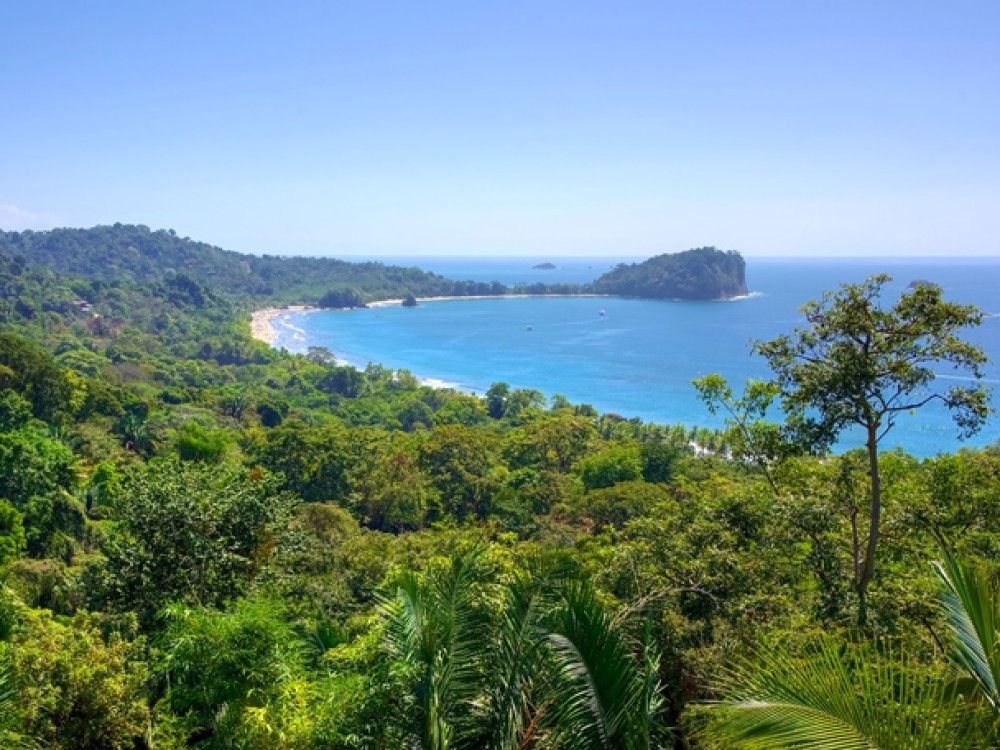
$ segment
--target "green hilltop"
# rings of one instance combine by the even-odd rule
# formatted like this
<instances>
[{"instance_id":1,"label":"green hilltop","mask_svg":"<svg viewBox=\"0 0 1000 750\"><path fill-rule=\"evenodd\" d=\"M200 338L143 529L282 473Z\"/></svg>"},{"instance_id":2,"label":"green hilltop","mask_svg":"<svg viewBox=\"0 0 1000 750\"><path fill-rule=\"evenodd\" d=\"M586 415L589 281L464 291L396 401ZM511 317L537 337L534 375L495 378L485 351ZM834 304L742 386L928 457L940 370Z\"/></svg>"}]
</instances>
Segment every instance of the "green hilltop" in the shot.
<instances>
[{"instance_id":1,"label":"green hilltop","mask_svg":"<svg viewBox=\"0 0 1000 750\"><path fill-rule=\"evenodd\" d=\"M744 258L736 251L722 251L712 247L701 247L678 253L659 255L640 263L619 265L614 269L598 278L592 285L593 291L598 293L657 299L705 300L724 299L747 294Z\"/></svg>"},{"instance_id":2,"label":"green hilltop","mask_svg":"<svg viewBox=\"0 0 1000 750\"><path fill-rule=\"evenodd\" d=\"M87 228L61 228L44 231L0 232L0 253L71 276L109 281L162 282L182 277L214 291L251 297L267 303L318 304L322 306L350 307L380 299L443 296L497 296L510 293L529 294L570 294L586 292L663 299L717 299L746 294L743 258L735 251L724 252L708 247L657 256L639 264L620 265L590 285L533 283L510 288L498 282L454 280L413 267L403 267L374 262L351 262L333 258L243 254L179 236L172 230L151 230L148 226L117 224Z\"/></svg>"},{"instance_id":3,"label":"green hilltop","mask_svg":"<svg viewBox=\"0 0 1000 750\"><path fill-rule=\"evenodd\" d=\"M200 285L224 292L295 303L316 303L329 291L355 291L367 301L412 293L418 296L428 296L501 293L507 290L472 282L456 282L414 267L405 268L374 262L351 262L330 258L243 254L178 236L173 230L152 230L143 225L118 224L85 229L62 228L45 231L0 232L0 252L74 276L107 280L128 280L142 283L161 281L181 274L197 280Z\"/></svg>"}]
</instances>

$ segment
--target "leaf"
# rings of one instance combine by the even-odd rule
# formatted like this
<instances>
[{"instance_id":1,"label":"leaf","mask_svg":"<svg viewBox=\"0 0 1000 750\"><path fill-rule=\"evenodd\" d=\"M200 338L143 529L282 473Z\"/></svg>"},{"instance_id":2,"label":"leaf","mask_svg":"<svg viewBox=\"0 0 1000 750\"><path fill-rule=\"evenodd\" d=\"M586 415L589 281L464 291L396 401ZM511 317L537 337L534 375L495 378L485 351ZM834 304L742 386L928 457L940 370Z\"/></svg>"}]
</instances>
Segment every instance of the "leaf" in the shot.
<instances>
[{"instance_id":1,"label":"leaf","mask_svg":"<svg viewBox=\"0 0 1000 750\"><path fill-rule=\"evenodd\" d=\"M709 710L710 722L702 729L702 738L712 746L747 748L819 748L823 750L893 749L902 748L909 750L978 747L983 739L984 724L982 715L947 689L942 679L911 659L897 655L884 643L846 647L841 641L827 637L798 656L783 648L769 650L754 662L740 662L726 679L723 690L732 697Z\"/></svg>"},{"instance_id":2,"label":"leaf","mask_svg":"<svg viewBox=\"0 0 1000 750\"><path fill-rule=\"evenodd\" d=\"M997 640L997 627L1000 622L1000 601L996 585L988 576L944 549L944 561L933 565L945 589L941 598L953 639L953 658L976 682L983 697L992 707L995 712L1000 712L1000 692L997 687L1000 673L1000 652Z\"/></svg>"}]
</instances>

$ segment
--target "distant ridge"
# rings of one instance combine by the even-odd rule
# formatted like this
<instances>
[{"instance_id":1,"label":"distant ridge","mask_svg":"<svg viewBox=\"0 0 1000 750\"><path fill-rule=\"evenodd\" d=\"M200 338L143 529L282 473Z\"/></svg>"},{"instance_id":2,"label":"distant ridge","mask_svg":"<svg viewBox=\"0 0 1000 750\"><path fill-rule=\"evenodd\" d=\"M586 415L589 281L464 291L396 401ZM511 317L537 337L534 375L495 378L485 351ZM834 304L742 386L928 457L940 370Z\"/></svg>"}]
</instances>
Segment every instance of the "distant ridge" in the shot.
<instances>
[{"instance_id":1,"label":"distant ridge","mask_svg":"<svg viewBox=\"0 0 1000 750\"><path fill-rule=\"evenodd\" d=\"M66 276L144 283L166 281L193 284L208 290L249 297L269 303L312 304L355 307L375 300L421 297L501 296L507 294L567 294L594 293L651 298L694 299L720 299L746 294L743 259L737 252L705 247L671 255L661 255L635 265L622 264L590 285L531 283L510 288L498 282L452 280L414 267L405 268L376 262L350 262L333 258L261 256L239 253L177 235L174 230L118 223L87 228L61 228L44 231L0 232L0 255L44 267ZM544 262L535 268L546 269L555 266Z\"/></svg>"},{"instance_id":2,"label":"distant ridge","mask_svg":"<svg viewBox=\"0 0 1000 750\"><path fill-rule=\"evenodd\" d=\"M0 252L11 257L22 257L29 263L50 268L62 274L79 277L150 282L171 278L179 274L190 277L203 286L225 292L298 302L315 302L332 289L355 289L368 300L399 296L408 293L424 296L456 294L456 283L441 276L414 268L394 267L375 262L353 263L331 258L260 256L238 253L179 236L172 230L152 230L146 226L115 223L91 228L62 228L45 231L0 232Z\"/></svg>"}]
</instances>

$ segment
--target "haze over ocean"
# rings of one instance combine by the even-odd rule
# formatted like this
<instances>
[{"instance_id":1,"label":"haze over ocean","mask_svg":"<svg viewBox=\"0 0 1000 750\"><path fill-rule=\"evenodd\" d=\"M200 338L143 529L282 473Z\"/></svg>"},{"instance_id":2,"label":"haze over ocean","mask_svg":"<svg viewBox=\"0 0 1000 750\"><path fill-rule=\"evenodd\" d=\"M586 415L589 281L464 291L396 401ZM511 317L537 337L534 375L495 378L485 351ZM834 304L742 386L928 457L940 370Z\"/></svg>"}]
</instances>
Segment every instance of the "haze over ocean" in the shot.
<instances>
[{"instance_id":1,"label":"haze over ocean","mask_svg":"<svg viewBox=\"0 0 1000 750\"><path fill-rule=\"evenodd\" d=\"M855 283L879 272L893 276L884 298L889 303L915 279L939 283L947 300L977 304L984 312L1000 314L1000 259L981 258L865 259L752 259L747 263L748 298L724 302L679 302L608 298L519 298L428 302L413 310L396 306L338 312L290 313L276 320L277 346L300 352L313 345L330 349L340 361L363 367L370 361L409 371L426 382L482 393L495 381L565 396L574 403L590 403L599 410L659 423L716 426L722 422L711 416L696 396L690 380L709 373L723 374L737 390L746 379L770 376L763 359L749 354L750 340L772 338L805 324L798 307L843 283ZM556 270L533 270L545 258L371 258L405 266L413 265L454 279L516 283L588 282L623 259L619 258L555 258ZM965 445L984 446L1000 439L1000 418L992 418L982 432L963 445L946 410L931 406L900 420L882 447L900 446L918 457L953 451ZM985 373L989 385L1000 383L1000 317L987 316L980 327L968 330L964 337L982 346L991 359ZM848 436L843 447L860 445L860 436Z\"/></svg>"}]
</instances>

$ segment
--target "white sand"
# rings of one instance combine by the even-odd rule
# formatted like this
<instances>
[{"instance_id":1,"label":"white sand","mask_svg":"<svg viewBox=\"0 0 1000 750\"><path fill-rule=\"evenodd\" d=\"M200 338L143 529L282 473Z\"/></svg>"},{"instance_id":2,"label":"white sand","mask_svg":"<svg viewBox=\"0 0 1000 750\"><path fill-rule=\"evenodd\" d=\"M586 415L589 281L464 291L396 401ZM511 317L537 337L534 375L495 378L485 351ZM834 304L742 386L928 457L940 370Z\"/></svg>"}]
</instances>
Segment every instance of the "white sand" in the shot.
<instances>
[{"instance_id":1,"label":"white sand","mask_svg":"<svg viewBox=\"0 0 1000 750\"><path fill-rule=\"evenodd\" d=\"M270 345L274 342L276 335L272 322L274 318L289 312L310 312L319 308L299 305L275 308L266 308L253 312L251 322L251 333L254 338Z\"/></svg>"}]
</instances>

